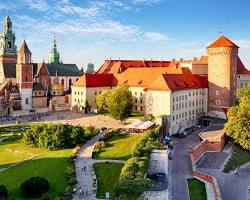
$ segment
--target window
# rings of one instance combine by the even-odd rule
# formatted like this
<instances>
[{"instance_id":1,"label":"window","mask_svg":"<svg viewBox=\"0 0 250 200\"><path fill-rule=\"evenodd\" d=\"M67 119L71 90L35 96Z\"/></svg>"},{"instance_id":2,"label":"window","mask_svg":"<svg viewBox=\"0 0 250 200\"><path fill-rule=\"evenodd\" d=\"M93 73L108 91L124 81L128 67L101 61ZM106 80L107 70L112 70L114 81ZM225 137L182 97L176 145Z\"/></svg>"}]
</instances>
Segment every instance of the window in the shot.
<instances>
[{"instance_id":1,"label":"window","mask_svg":"<svg viewBox=\"0 0 250 200\"><path fill-rule=\"evenodd\" d=\"M8 42L8 48L11 49L12 47L11 42Z\"/></svg>"},{"instance_id":2,"label":"window","mask_svg":"<svg viewBox=\"0 0 250 200\"><path fill-rule=\"evenodd\" d=\"M184 113L182 113L182 117L184 117Z\"/></svg>"},{"instance_id":3,"label":"window","mask_svg":"<svg viewBox=\"0 0 250 200\"><path fill-rule=\"evenodd\" d=\"M140 96L142 96L142 92L140 92Z\"/></svg>"},{"instance_id":4,"label":"window","mask_svg":"<svg viewBox=\"0 0 250 200\"><path fill-rule=\"evenodd\" d=\"M75 92L75 96L77 94L76 90Z\"/></svg>"},{"instance_id":5,"label":"window","mask_svg":"<svg viewBox=\"0 0 250 200\"><path fill-rule=\"evenodd\" d=\"M78 96L80 94L79 90L78 92Z\"/></svg>"},{"instance_id":6,"label":"window","mask_svg":"<svg viewBox=\"0 0 250 200\"><path fill-rule=\"evenodd\" d=\"M135 95L137 95L137 92L135 92Z\"/></svg>"},{"instance_id":7,"label":"window","mask_svg":"<svg viewBox=\"0 0 250 200\"><path fill-rule=\"evenodd\" d=\"M173 111L175 111L175 106L173 104Z\"/></svg>"},{"instance_id":8,"label":"window","mask_svg":"<svg viewBox=\"0 0 250 200\"><path fill-rule=\"evenodd\" d=\"M83 92L81 92L81 95L83 95Z\"/></svg>"},{"instance_id":9,"label":"window","mask_svg":"<svg viewBox=\"0 0 250 200\"><path fill-rule=\"evenodd\" d=\"M97 95L97 91L95 91L95 95Z\"/></svg>"},{"instance_id":10,"label":"window","mask_svg":"<svg viewBox=\"0 0 250 200\"><path fill-rule=\"evenodd\" d=\"M216 105L220 105L220 100L216 100Z\"/></svg>"},{"instance_id":11,"label":"window","mask_svg":"<svg viewBox=\"0 0 250 200\"><path fill-rule=\"evenodd\" d=\"M187 95L185 95L185 99L187 100Z\"/></svg>"},{"instance_id":12,"label":"window","mask_svg":"<svg viewBox=\"0 0 250 200\"><path fill-rule=\"evenodd\" d=\"M173 102L174 104L175 100L173 97Z\"/></svg>"},{"instance_id":13,"label":"window","mask_svg":"<svg viewBox=\"0 0 250 200\"><path fill-rule=\"evenodd\" d=\"M25 104L29 104L29 101L27 97L25 100Z\"/></svg>"},{"instance_id":14,"label":"window","mask_svg":"<svg viewBox=\"0 0 250 200\"><path fill-rule=\"evenodd\" d=\"M99 94L101 94L101 91L99 91Z\"/></svg>"},{"instance_id":15,"label":"window","mask_svg":"<svg viewBox=\"0 0 250 200\"><path fill-rule=\"evenodd\" d=\"M191 100L189 103L189 106L191 106Z\"/></svg>"},{"instance_id":16,"label":"window","mask_svg":"<svg viewBox=\"0 0 250 200\"><path fill-rule=\"evenodd\" d=\"M142 99L141 98L140 103L143 103Z\"/></svg>"},{"instance_id":17,"label":"window","mask_svg":"<svg viewBox=\"0 0 250 200\"><path fill-rule=\"evenodd\" d=\"M217 89L216 94L217 95L219 95L219 91Z\"/></svg>"},{"instance_id":18,"label":"window","mask_svg":"<svg viewBox=\"0 0 250 200\"><path fill-rule=\"evenodd\" d=\"M141 105L140 110L143 111L143 107Z\"/></svg>"},{"instance_id":19,"label":"window","mask_svg":"<svg viewBox=\"0 0 250 200\"><path fill-rule=\"evenodd\" d=\"M191 96L191 93L189 93L189 96Z\"/></svg>"},{"instance_id":20,"label":"window","mask_svg":"<svg viewBox=\"0 0 250 200\"><path fill-rule=\"evenodd\" d=\"M184 103L182 103L182 108L184 108Z\"/></svg>"},{"instance_id":21,"label":"window","mask_svg":"<svg viewBox=\"0 0 250 200\"><path fill-rule=\"evenodd\" d=\"M178 102L178 97L176 97L176 101Z\"/></svg>"},{"instance_id":22,"label":"window","mask_svg":"<svg viewBox=\"0 0 250 200\"><path fill-rule=\"evenodd\" d=\"M185 112L185 117L187 117L187 112Z\"/></svg>"},{"instance_id":23,"label":"window","mask_svg":"<svg viewBox=\"0 0 250 200\"><path fill-rule=\"evenodd\" d=\"M194 100L193 102L193 107L194 105Z\"/></svg>"},{"instance_id":24,"label":"window","mask_svg":"<svg viewBox=\"0 0 250 200\"><path fill-rule=\"evenodd\" d=\"M137 103L137 98L135 98L135 103Z\"/></svg>"},{"instance_id":25,"label":"window","mask_svg":"<svg viewBox=\"0 0 250 200\"><path fill-rule=\"evenodd\" d=\"M185 108L187 108L187 102L185 102Z\"/></svg>"},{"instance_id":26,"label":"window","mask_svg":"<svg viewBox=\"0 0 250 200\"><path fill-rule=\"evenodd\" d=\"M182 100L184 100L184 96L182 96Z\"/></svg>"},{"instance_id":27,"label":"window","mask_svg":"<svg viewBox=\"0 0 250 200\"><path fill-rule=\"evenodd\" d=\"M175 116L173 116L173 122L175 120Z\"/></svg>"},{"instance_id":28,"label":"window","mask_svg":"<svg viewBox=\"0 0 250 200\"><path fill-rule=\"evenodd\" d=\"M179 101L181 101L181 96L179 96Z\"/></svg>"}]
</instances>

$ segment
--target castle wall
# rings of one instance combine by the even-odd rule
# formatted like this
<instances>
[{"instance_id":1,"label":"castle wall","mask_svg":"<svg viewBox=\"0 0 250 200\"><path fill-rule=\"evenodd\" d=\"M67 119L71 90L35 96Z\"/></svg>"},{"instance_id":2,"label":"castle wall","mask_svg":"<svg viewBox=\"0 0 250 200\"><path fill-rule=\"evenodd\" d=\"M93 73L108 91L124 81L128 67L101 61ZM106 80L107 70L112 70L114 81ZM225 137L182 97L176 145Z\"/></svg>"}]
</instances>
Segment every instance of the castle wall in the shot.
<instances>
[{"instance_id":1,"label":"castle wall","mask_svg":"<svg viewBox=\"0 0 250 200\"><path fill-rule=\"evenodd\" d=\"M45 96L41 97L33 97L32 100L32 107L35 108L40 108L47 107L47 97Z\"/></svg>"}]
</instances>

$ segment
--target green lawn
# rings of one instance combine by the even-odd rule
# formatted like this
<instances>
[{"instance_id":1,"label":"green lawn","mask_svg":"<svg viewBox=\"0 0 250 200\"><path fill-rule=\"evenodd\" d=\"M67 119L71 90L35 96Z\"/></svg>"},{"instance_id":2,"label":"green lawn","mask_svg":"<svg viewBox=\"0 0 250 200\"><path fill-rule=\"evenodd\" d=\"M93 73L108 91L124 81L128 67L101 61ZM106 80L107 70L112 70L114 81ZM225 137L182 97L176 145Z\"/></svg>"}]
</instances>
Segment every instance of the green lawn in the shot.
<instances>
[{"instance_id":1,"label":"green lawn","mask_svg":"<svg viewBox=\"0 0 250 200\"><path fill-rule=\"evenodd\" d=\"M225 166L224 171L226 173L230 172L232 170L236 168L234 167L240 166L248 162L250 162L250 152L243 149L240 146L236 145L235 144L234 149L235 153L232 154L232 156L229 160Z\"/></svg>"},{"instance_id":2,"label":"green lawn","mask_svg":"<svg viewBox=\"0 0 250 200\"><path fill-rule=\"evenodd\" d=\"M63 193L66 186L66 176L65 171L68 164L70 160L69 157L71 153L71 149L56 151L51 151L43 149L34 148L24 145L21 141L20 137L16 137L14 138L8 139L3 142L0 142L0 167L4 166L11 163L22 160L27 158L22 153L15 155L9 151L10 153L8 154L5 149L12 149L16 151L35 153L41 155L36 159L9 169L0 173L0 185L5 185L8 189L9 195L9 199L16 199L14 200L25 199L21 197L21 193L20 186L23 181L30 177L35 176L43 176L49 181L50 185L50 192L53 197L55 197Z\"/></svg>"},{"instance_id":3,"label":"green lawn","mask_svg":"<svg viewBox=\"0 0 250 200\"><path fill-rule=\"evenodd\" d=\"M205 183L204 183L199 180L195 178L192 178L187 180L188 181L188 185L189 191L190 200L207 200L206 192Z\"/></svg>"},{"instance_id":4,"label":"green lawn","mask_svg":"<svg viewBox=\"0 0 250 200\"><path fill-rule=\"evenodd\" d=\"M96 159L107 159L122 160L126 160L130 158L131 154L131 149L133 145L141 136L142 135L136 134L132 134L134 135L128 134L114 134L106 143L105 141L105 146L100 153L96 155Z\"/></svg>"},{"instance_id":5,"label":"green lawn","mask_svg":"<svg viewBox=\"0 0 250 200\"><path fill-rule=\"evenodd\" d=\"M122 167L123 167L123 164L115 163L95 163L94 166L95 171L97 178L97 184L98 182L97 189L98 187L97 194L97 198L102 198L102 200L105 196L105 192L109 192L110 194L111 199L114 199L114 194L113 189L116 183L118 182Z\"/></svg>"}]
</instances>

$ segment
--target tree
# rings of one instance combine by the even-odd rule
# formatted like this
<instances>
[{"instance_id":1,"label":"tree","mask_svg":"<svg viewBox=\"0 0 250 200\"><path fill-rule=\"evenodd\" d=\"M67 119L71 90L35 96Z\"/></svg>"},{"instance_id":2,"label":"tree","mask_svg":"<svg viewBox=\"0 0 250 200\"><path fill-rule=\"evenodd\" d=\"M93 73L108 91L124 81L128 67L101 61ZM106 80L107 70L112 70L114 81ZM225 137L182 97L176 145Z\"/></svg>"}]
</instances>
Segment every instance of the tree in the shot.
<instances>
[{"instance_id":1,"label":"tree","mask_svg":"<svg viewBox=\"0 0 250 200\"><path fill-rule=\"evenodd\" d=\"M249 86L244 88L240 89L238 93L239 101L239 105L230 108L227 114L228 118L228 122L226 124L226 130L227 128L226 135L227 135L233 138L236 143L237 143L245 149L250 151L250 84Z\"/></svg>"},{"instance_id":2,"label":"tree","mask_svg":"<svg viewBox=\"0 0 250 200\"><path fill-rule=\"evenodd\" d=\"M87 115L89 108L89 104L87 98L85 101L85 112Z\"/></svg>"},{"instance_id":3,"label":"tree","mask_svg":"<svg viewBox=\"0 0 250 200\"><path fill-rule=\"evenodd\" d=\"M107 96L110 94L110 90L104 90L101 94L97 95L96 100L96 104L98 108L98 109L103 110L107 110L107 106L106 101Z\"/></svg>"},{"instance_id":4,"label":"tree","mask_svg":"<svg viewBox=\"0 0 250 200\"><path fill-rule=\"evenodd\" d=\"M121 123L126 119L132 114L133 105L133 101L132 94L129 90L128 86L127 85L123 85L110 91L106 98L106 103L108 110L113 118L118 119L122 122Z\"/></svg>"},{"instance_id":5,"label":"tree","mask_svg":"<svg viewBox=\"0 0 250 200\"><path fill-rule=\"evenodd\" d=\"M7 188L3 185L0 185L0 200L7 200L8 194Z\"/></svg>"}]
</instances>

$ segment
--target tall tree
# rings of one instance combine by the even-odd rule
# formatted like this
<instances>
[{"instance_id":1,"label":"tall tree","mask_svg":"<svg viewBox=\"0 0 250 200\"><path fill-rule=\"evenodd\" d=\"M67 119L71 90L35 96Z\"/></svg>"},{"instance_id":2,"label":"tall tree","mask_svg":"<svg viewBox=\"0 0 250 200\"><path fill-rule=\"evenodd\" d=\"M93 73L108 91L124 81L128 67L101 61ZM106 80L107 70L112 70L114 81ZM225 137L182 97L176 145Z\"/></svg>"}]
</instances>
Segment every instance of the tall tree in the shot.
<instances>
[{"instance_id":1,"label":"tall tree","mask_svg":"<svg viewBox=\"0 0 250 200\"><path fill-rule=\"evenodd\" d=\"M122 122L121 123L129 117L132 113L133 105L133 101L132 94L129 90L128 86L127 85L123 85L110 91L106 98L106 103L108 110L113 118L118 119Z\"/></svg>"},{"instance_id":2,"label":"tall tree","mask_svg":"<svg viewBox=\"0 0 250 200\"><path fill-rule=\"evenodd\" d=\"M98 109L103 110L107 110L107 106L106 101L107 97L109 94L111 90L104 90L101 94L97 95L96 100L96 102Z\"/></svg>"},{"instance_id":3,"label":"tall tree","mask_svg":"<svg viewBox=\"0 0 250 200\"><path fill-rule=\"evenodd\" d=\"M227 114L228 118L228 123L227 121L226 127L227 129L226 134L234 139L234 141L244 148L245 149L250 151L250 85L246 86L248 87L242 88L238 91L239 103L240 104L231 108L230 108Z\"/></svg>"}]
</instances>

